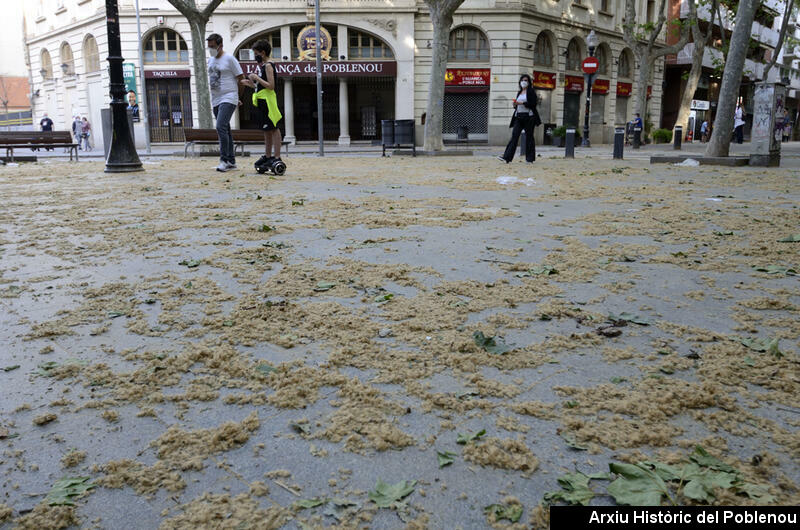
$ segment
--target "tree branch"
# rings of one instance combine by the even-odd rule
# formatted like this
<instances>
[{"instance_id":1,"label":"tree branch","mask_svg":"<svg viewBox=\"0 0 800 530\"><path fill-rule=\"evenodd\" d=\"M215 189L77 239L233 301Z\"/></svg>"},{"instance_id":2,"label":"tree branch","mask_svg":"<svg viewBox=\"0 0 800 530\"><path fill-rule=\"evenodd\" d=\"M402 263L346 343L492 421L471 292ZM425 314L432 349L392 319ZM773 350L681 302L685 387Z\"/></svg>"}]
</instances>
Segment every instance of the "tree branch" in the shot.
<instances>
[{"instance_id":1,"label":"tree branch","mask_svg":"<svg viewBox=\"0 0 800 530\"><path fill-rule=\"evenodd\" d=\"M168 0L169 3L183 15L188 18L193 12L193 7L187 4L185 0ZM194 12L196 12L196 9L194 9Z\"/></svg>"},{"instance_id":2,"label":"tree branch","mask_svg":"<svg viewBox=\"0 0 800 530\"><path fill-rule=\"evenodd\" d=\"M202 16L207 20L208 20L217 7L221 4L223 0L213 0L203 9Z\"/></svg>"},{"instance_id":3,"label":"tree branch","mask_svg":"<svg viewBox=\"0 0 800 530\"><path fill-rule=\"evenodd\" d=\"M650 36L648 40L648 47L652 48L661 31L666 20L665 7L666 9L666 0L660 0L658 20L655 26L651 32ZM693 0L689 0L690 4Z\"/></svg>"},{"instance_id":4,"label":"tree branch","mask_svg":"<svg viewBox=\"0 0 800 530\"><path fill-rule=\"evenodd\" d=\"M766 81L768 77L768 73L777 61L779 55L784 41L790 18L791 11L794 0L787 0L786 7L778 41L774 49L774 55L769 63L765 67L762 80Z\"/></svg>"},{"instance_id":5,"label":"tree branch","mask_svg":"<svg viewBox=\"0 0 800 530\"><path fill-rule=\"evenodd\" d=\"M727 47L725 32L724 23L721 10L721 3L717 3L717 9L718 17L720 21L720 28L721 40L723 49Z\"/></svg>"}]
</instances>

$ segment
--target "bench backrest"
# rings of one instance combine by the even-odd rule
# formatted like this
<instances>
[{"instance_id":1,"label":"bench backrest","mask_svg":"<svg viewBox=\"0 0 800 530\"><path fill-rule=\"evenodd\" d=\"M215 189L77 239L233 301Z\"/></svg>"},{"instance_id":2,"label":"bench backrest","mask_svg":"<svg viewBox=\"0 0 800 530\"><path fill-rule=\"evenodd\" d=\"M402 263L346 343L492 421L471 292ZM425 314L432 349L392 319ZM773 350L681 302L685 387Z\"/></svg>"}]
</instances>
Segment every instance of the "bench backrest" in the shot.
<instances>
[{"instance_id":1,"label":"bench backrest","mask_svg":"<svg viewBox=\"0 0 800 530\"><path fill-rule=\"evenodd\" d=\"M60 144L73 143L73 137L71 132L67 131L0 131L0 144Z\"/></svg>"},{"instance_id":2,"label":"bench backrest","mask_svg":"<svg viewBox=\"0 0 800 530\"><path fill-rule=\"evenodd\" d=\"M188 129L184 129L185 139L187 142L200 141L216 141L218 137L215 129ZM237 130L232 130L232 135L235 142L263 142L264 134L262 130L256 129L241 129Z\"/></svg>"},{"instance_id":3,"label":"bench backrest","mask_svg":"<svg viewBox=\"0 0 800 530\"><path fill-rule=\"evenodd\" d=\"M217 133L215 129L193 129L185 128L184 131L185 139L187 142L198 141L212 141L218 139Z\"/></svg>"},{"instance_id":4,"label":"bench backrest","mask_svg":"<svg viewBox=\"0 0 800 530\"><path fill-rule=\"evenodd\" d=\"M245 142L263 142L264 138L264 131L259 129L246 129L242 130L232 130L234 141Z\"/></svg>"}]
</instances>

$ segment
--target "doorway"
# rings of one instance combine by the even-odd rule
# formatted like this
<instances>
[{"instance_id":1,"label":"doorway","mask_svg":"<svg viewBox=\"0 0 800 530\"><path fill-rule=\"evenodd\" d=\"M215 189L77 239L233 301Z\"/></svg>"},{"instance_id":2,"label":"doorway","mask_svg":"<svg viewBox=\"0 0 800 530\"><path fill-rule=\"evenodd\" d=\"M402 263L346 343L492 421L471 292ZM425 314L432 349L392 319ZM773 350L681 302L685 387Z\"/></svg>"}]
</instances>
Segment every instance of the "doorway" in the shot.
<instances>
[{"instance_id":1,"label":"doorway","mask_svg":"<svg viewBox=\"0 0 800 530\"><path fill-rule=\"evenodd\" d=\"M295 136L297 141L318 141L316 82L315 78L296 78L293 83L293 98L295 118ZM328 141L336 141L339 137L339 89L338 79L332 82L323 80L323 103L323 140Z\"/></svg>"},{"instance_id":2,"label":"doorway","mask_svg":"<svg viewBox=\"0 0 800 530\"><path fill-rule=\"evenodd\" d=\"M563 126L576 127L579 125L580 105L580 93L570 92L565 92L564 100Z\"/></svg>"},{"instance_id":3,"label":"doorway","mask_svg":"<svg viewBox=\"0 0 800 530\"><path fill-rule=\"evenodd\" d=\"M183 128L192 128L192 112L189 79L148 79L147 92L148 119L149 123L151 142L185 142Z\"/></svg>"}]
</instances>

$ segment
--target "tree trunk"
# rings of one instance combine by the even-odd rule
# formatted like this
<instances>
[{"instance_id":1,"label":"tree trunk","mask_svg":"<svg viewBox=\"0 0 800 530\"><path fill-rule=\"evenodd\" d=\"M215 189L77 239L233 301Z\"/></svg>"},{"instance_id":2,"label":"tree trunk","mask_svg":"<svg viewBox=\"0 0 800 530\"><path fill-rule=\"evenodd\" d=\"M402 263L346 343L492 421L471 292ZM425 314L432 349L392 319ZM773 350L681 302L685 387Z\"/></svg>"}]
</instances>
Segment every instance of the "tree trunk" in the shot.
<instances>
[{"instance_id":1,"label":"tree trunk","mask_svg":"<svg viewBox=\"0 0 800 530\"><path fill-rule=\"evenodd\" d=\"M683 127L684 134L686 134L686 129L691 108L691 103L699 82L702 72L702 66L705 48L705 40L695 40L695 47L692 58L692 64L686 86L682 96L678 114L675 125Z\"/></svg>"},{"instance_id":2,"label":"tree trunk","mask_svg":"<svg viewBox=\"0 0 800 530\"><path fill-rule=\"evenodd\" d=\"M452 23L452 12L444 12L444 6L431 3L429 5L431 20L433 26L432 59L424 136L424 151L441 151L443 147L442 135L444 86L449 48L449 34Z\"/></svg>"},{"instance_id":3,"label":"tree trunk","mask_svg":"<svg viewBox=\"0 0 800 530\"><path fill-rule=\"evenodd\" d=\"M189 23L191 29L192 45L192 54L197 102L197 108L199 127L205 129L210 129L214 128L210 97L207 67L205 33L207 22L208 20L199 15L191 15L186 17Z\"/></svg>"},{"instance_id":4,"label":"tree trunk","mask_svg":"<svg viewBox=\"0 0 800 530\"><path fill-rule=\"evenodd\" d=\"M706 156L721 157L728 156L736 106L738 100L740 85L749 44L754 16L758 2L757 0L740 0L735 21L734 31L731 37L729 51L724 71L718 99L718 106L712 135L705 153Z\"/></svg>"},{"instance_id":5,"label":"tree trunk","mask_svg":"<svg viewBox=\"0 0 800 530\"><path fill-rule=\"evenodd\" d=\"M648 57L637 57L637 61L640 65L637 74L637 82L638 88L634 102L634 113L640 113L643 120L646 120L647 100L647 88L649 81L651 67L652 69L651 59ZM642 136L644 139L644 131L642 131Z\"/></svg>"}]
</instances>

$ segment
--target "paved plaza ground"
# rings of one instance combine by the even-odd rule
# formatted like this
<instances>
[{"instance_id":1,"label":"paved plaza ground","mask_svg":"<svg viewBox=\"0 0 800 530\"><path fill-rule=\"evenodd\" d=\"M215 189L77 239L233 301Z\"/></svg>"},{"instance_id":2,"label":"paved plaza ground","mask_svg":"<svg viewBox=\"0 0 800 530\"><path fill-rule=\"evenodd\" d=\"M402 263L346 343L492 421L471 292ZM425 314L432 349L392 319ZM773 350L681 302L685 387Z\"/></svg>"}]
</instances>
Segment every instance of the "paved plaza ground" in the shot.
<instances>
[{"instance_id":1,"label":"paved plaza ground","mask_svg":"<svg viewBox=\"0 0 800 530\"><path fill-rule=\"evenodd\" d=\"M535 165L499 163L487 154L473 157L289 157L286 176L257 175L244 158L238 171L215 173L213 159L146 159L143 174L105 174L99 160L73 163L52 159L0 170L0 528L296 528L461 529L546 527L548 503L800 504L800 275L800 191L796 163L780 169L650 166L646 160L540 158Z\"/></svg>"}]
</instances>

